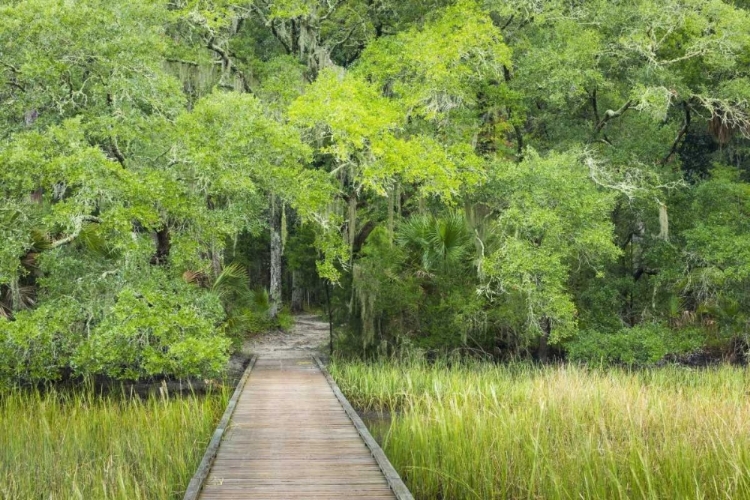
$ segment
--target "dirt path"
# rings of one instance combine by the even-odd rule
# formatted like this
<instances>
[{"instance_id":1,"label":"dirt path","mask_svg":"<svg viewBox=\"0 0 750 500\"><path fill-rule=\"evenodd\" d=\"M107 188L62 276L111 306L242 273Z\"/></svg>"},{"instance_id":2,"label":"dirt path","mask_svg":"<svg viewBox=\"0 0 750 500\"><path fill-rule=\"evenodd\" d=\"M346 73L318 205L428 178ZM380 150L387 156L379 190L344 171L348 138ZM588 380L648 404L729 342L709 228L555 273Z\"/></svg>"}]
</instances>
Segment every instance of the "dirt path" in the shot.
<instances>
[{"instance_id":1,"label":"dirt path","mask_svg":"<svg viewBox=\"0 0 750 500\"><path fill-rule=\"evenodd\" d=\"M313 315L302 314L295 316L295 324L289 332L277 331L263 334L246 341L242 348L244 353L257 355L263 359L284 359L303 358L326 352L329 339L329 328L328 323Z\"/></svg>"}]
</instances>

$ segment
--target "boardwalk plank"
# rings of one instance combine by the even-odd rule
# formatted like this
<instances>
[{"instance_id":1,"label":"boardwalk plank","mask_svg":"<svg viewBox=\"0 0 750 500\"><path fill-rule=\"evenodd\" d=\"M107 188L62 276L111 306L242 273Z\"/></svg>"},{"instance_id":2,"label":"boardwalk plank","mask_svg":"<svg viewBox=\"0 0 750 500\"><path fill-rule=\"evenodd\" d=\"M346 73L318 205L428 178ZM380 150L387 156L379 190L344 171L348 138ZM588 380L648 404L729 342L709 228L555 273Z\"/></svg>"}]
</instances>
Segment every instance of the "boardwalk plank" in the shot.
<instances>
[{"instance_id":1,"label":"boardwalk plank","mask_svg":"<svg viewBox=\"0 0 750 500\"><path fill-rule=\"evenodd\" d=\"M242 499L246 498L276 500L281 499L308 499L312 500L350 498L381 500L397 498L387 476L357 429L323 373L313 359L267 359L259 358L234 406L231 420L224 430L222 440L200 494L200 500Z\"/></svg>"}]
</instances>

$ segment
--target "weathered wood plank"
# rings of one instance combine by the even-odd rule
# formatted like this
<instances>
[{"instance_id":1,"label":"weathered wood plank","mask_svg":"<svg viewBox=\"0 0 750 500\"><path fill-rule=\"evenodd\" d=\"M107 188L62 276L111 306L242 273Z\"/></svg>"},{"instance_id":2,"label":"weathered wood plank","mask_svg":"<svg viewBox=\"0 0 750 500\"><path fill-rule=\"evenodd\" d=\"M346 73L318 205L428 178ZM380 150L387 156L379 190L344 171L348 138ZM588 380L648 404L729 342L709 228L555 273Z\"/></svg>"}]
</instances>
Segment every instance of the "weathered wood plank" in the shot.
<instances>
[{"instance_id":1,"label":"weathered wood plank","mask_svg":"<svg viewBox=\"0 0 750 500\"><path fill-rule=\"evenodd\" d=\"M257 361L234 405L230 423L225 428L210 471L202 482L201 500L240 499L312 499L357 498L379 500L410 497L395 497L392 479L388 477L346 409L318 363L311 359L261 359Z\"/></svg>"},{"instance_id":2,"label":"weathered wood plank","mask_svg":"<svg viewBox=\"0 0 750 500\"><path fill-rule=\"evenodd\" d=\"M368 448L369 448L393 492L398 500L415 500L407 488L379 445L369 432L359 416L345 397L336 383L331 376L318 356L315 356L315 361L331 387L336 397L339 401Z\"/></svg>"},{"instance_id":3,"label":"weathered wood plank","mask_svg":"<svg viewBox=\"0 0 750 500\"><path fill-rule=\"evenodd\" d=\"M188 487L183 500L196 500L199 496L202 486L210 471L211 466L219 448L222 438L236 407L238 401L253 368L258 358L253 356L242 377L238 383L225 411L215 431L199 466Z\"/></svg>"}]
</instances>

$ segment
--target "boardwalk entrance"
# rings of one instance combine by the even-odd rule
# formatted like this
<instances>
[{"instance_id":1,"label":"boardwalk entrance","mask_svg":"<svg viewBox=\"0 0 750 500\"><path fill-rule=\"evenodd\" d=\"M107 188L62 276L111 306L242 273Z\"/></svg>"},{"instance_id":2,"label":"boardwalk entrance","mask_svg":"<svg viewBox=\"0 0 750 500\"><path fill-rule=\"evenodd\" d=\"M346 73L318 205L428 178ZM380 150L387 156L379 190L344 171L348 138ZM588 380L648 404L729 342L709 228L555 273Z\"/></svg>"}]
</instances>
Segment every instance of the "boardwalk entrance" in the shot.
<instances>
[{"instance_id":1,"label":"boardwalk entrance","mask_svg":"<svg viewBox=\"0 0 750 500\"><path fill-rule=\"evenodd\" d=\"M378 499L411 498L396 474L397 486L393 486L394 472L388 463L385 468L376 458L387 461L378 447L375 451L367 446L358 427L362 422L354 422L344 409L349 404L341 401L312 357L302 359L258 359L237 401L229 424L226 428L208 476L203 482L199 498L203 500L236 499L329 499L338 498Z\"/></svg>"}]
</instances>

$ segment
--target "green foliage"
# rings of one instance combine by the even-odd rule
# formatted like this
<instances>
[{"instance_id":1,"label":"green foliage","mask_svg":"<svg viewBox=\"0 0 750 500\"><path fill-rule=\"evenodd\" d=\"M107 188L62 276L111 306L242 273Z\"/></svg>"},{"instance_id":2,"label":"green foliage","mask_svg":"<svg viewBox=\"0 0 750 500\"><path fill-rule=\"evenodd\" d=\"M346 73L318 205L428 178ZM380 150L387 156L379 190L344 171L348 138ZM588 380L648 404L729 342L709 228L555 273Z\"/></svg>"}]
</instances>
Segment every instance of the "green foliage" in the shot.
<instances>
[{"instance_id":1,"label":"green foliage","mask_svg":"<svg viewBox=\"0 0 750 500\"><path fill-rule=\"evenodd\" d=\"M442 217L415 215L398 226L393 243L385 227L378 227L371 232L354 267L352 276L358 316L351 325L352 333L361 335L361 344L345 347L355 352L366 352L406 343L429 349L442 350L471 345L483 345L489 322L483 309L486 301L475 292L473 261L474 244L467 221L462 214L454 212ZM396 334L401 332L409 336L408 340Z\"/></svg>"},{"instance_id":2,"label":"green foliage","mask_svg":"<svg viewBox=\"0 0 750 500\"><path fill-rule=\"evenodd\" d=\"M702 331L708 342L740 346L747 331L748 240L747 181L750 170L750 15L743 5L722 0L553 1L439 0L397 3L390 0L233 2L226 0L166 2L10 0L0 8L0 356L8 361L0 379L34 381L97 373L116 377L216 375L231 343L236 347L248 333L281 326L266 317L268 282L283 283L283 293L323 303L324 283L334 284L335 315L350 327L342 342L370 355L406 345L436 349L479 349L501 356L524 353L549 341L581 358L612 341L624 354L601 348L604 359L653 360L663 351L650 324L675 332ZM269 280L271 230L281 234L282 275ZM283 230L274 217L283 206Z\"/></svg>"},{"instance_id":3,"label":"green foliage","mask_svg":"<svg viewBox=\"0 0 750 500\"><path fill-rule=\"evenodd\" d=\"M419 185L425 194L438 195L449 200L459 191L464 177L463 169L473 167L471 154L460 148L446 148L429 136L400 137L398 130L406 119L406 114L402 106L382 96L376 86L349 73L343 75L333 70L325 70L305 94L290 106L289 115L293 122L307 130L313 142L320 145L319 154L329 155L335 163L334 171L357 193L361 190L381 195L398 179Z\"/></svg>"},{"instance_id":4,"label":"green foliage","mask_svg":"<svg viewBox=\"0 0 750 500\"><path fill-rule=\"evenodd\" d=\"M488 80L500 81L503 77L503 68L512 66L510 49L502 41L500 30L494 26L488 14L484 12L472 1L461 1L436 13L430 21L420 26L416 26L393 37L385 37L369 45L356 69L357 73L365 76L381 87L387 87L389 95L398 99L401 105L412 114L431 120L444 119L453 111L476 104L478 89Z\"/></svg>"},{"instance_id":5,"label":"green foliage","mask_svg":"<svg viewBox=\"0 0 750 500\"><path fill-rule=\"evenodd\" d=\"M573 340L565 345L571 360L577 361L607 364L622 364L632 366L646 366L657 362L669 355L678 355L698 350L706 344L706 334L697 329L686 329L675 331L664 326L653 324L644 324L629 328L624 328L614 333L605 334L598 332L586 330L580 332Z\"/></svg>"},{"instance_id":6,"label":"green foliage","mask_svg":"<svg viewBox=\"0 0 750 500\"><path fill-rule=\"evenodd\" d=\"M278 326L281 330L288 331L294 326L295 322L294 318L290 312L285 310L279 313L276 318L276 322Z\"/></svg>"},{"instance_id":7,"label":"green foliage","mask_svg":"<svg viewBox=\"0 0 750 500\"><path fill-rule=\"evenodd\" d=\"M3 335L0 345L0 386L14 381L26 381L59 380L71 366L72 359L83 339L82 330L86 319L80 306L74 300L64 299L56 303L46 304L32 311L22 311L17 314L16 320L12 322L0 318L0 331Z\"/></svg>"},{"instance_id":8,"label":"green foliage","mask_svg":"<svg viewBox=\"0 0 750 500\"><path fill-rule=\"evenodd\" d=\"M472 242L469 228L463 215L453 212L442 218L438 218L428 215L417 215L404 222L397 233L397 242L406 252L409 265L423 275L428 276L436 271L446 272L458 265L465 268L472 248Z\"/></svg>"},{"instance_id":9,"label":"green foliage","mask_svg":"<svg viewBox=\"0 0 750 500\"><path fill-rule=\"evenodd\" d=\"M84 373L103 374L116 378L134 379L167 373L181 377L198 376L215 376L221 373L227 360L228 340L217 338L214 333L215 325L207 315L213 311L188 306L178 290L158 289L142 294L126 287L118 294L114 307L82 345L73 361L75 367ZM221 313L213 312L220 317Z\"/></svg>"},{"instance_id":10,"label":"green foliage","mask_svg":"<svg viewBox=\"0 0 750 500\"><path fill-rule=\"evenodd\" d=\"M3 369L0 373L4 380L35 382L60 379L64 376L99 374L115 378L132 379L167 374L182 377L214 377L220 374L228 357L229 340L217 335L217 329L224 316L218 297L208 298L180 281L164 284L145 281L138 289L126 285L111 297L99 296L100 302L95 309L85 287L74 292L78 297L70 296L48 301L37 309L19 312L12 321L2 320L0 327L4 335L0 347Z\"/></svg>"},{"instance_id":11,"label":"green foliage","mask_svg":"<svg viewBox=\"0 0 750 500\"><path fill-rule=\"evenodd\" d=\"M91 0L80 5L63 2L52 3L41 0L15 0L0 7L0 44L3 48L2 89L0 93L5 104L1 118L4 129L19 130L23 128L25 115L35 110L37 118L25 120L41 130L63 118L83 115L91 137L97 140L119 139L122 150L127 151L136 138L167 117L179 112L184 101L176 80L165 74L161 67L161 56L165 51L164 22L167 17L166 6L159 2L137 2Z\"/></svg>"},{"instance_id":12,"label":"green foliage","mask_svg":"<svg viewBox=\"0 0 750 500\"><path fill-rule=\"evenodd\" d=\"M612 196L600 190L589 177L587 169L575 152L564 154L551 154L545 158L530 150L524 162L503 164L495 173L493 198L501 212L496 224L496 248L486 255L483 264L487 293L507 296L510 301L520 301L527 317L523 321L530 334L549 334L552 341L556 342L572 334L575 328L576 309L568 285L573 269L589 266L595 270L599 264L617 256L619 251L612 241L613 228L609 216L612 206Z\"/></svg>"},{"instance_id":13,"label":"green foliage","mask_svg":"<svg viewBox=\"0 0 750 500\"><path fill-rule=\"evenodd\" d=\"M694 214L701 214L696 219L693 227L685 231L686 247L684 251L694 259L692 267L705 277L701 280L705 288L696 292L705 297L713 295L711 288L715 286L724 290L736 286L743 287L750 279L750 204L750 185L740 180L738 170L731 168L722 167L713 169L711 180L701 184L696 190L693 204L691 208Z\"/></svg>"},{"instance_id":14,"label":"green foliage","mask_svg":"<svg viewBox=\"0 0 750 500\"><path fill-rule=\"evenodd\" d=\"M361 340L353 347L355 352L376 345L384 336L389 334L388 322L393 321L397 315L401 321L417 315L416 304L421 294L416 282L411 276L402 276L401 271L404 255L401 249L391 243L387 231L381 226L371 232L362 250L362 256L353 269L352 278L358 304L359 317L355 319L355 327L361 335ZM405 325L401 324L395 331L403 331Z\"/></svg>"}]
</instances>

